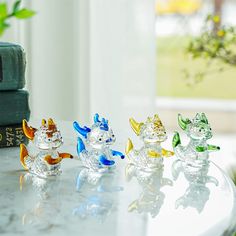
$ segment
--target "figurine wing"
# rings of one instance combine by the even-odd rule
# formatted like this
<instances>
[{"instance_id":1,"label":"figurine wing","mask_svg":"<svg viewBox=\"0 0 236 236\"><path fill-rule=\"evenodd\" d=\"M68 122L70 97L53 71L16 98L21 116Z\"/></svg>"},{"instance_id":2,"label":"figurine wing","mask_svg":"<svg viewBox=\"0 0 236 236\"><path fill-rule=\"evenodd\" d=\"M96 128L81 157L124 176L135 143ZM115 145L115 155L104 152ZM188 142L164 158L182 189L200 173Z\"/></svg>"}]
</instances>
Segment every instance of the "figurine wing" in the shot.
<instances>
[{"instance_id":1,"label":"figurine wing","mask_svg":"<svg viewBox=\"0 0 236 236\"><path fill-rule=\"evenodd\" d=\"M172 140L172 144L173 148L176 148L179 144L180 146L181 142L180 137L178 132L175 132L175 133Z\"/></svg>"},{"instance_id":2,"label":"figurine wing","mask_svg":"<svg viewBox=\"0 0 236 236\"><path fill-rule=\"evenodd\" d=\"M73 124L74 129L85 138L87 138L87 134L91 131L91 129L85 126L83 127L85 128L79 127L81 126L77 123L79 122L74 121Z\"/></svg>"},{"instance_id":3,"label":"figurine wing","mask_svg":"<svg viewBox=\"0 0 236 236\"><path fill-rule=\"evenodd\" d=\"M22 122L22 128L25 135L28 139L33 140L35 135L35 132L38 130L34 128L30 126L29 127L27 121L24 119Z\"/></svg>"},{"instance_id":4,"label":"figurine wing","mask_svg":"<svg viewBox=\"0 0 236 236\"><path fill-rule=\"evenodd\" d=\"M85 146L81 138L79 136L77 139L77 152L79 156L81 152L85 150L86 150L85 147Z\"/></svg>"},{"instance_id":5,"label":"figurine wing","mask_svg":"<svg viewBox=\"0 0 236 236\"><path fill-rule=\"evenodd\" d=\"M128 155L129 154L132 149L133 151L134 146L133 148L133 144L131 140L132 139L128 139L125 150L126 155Z\"/></svg>"}]
</instances>

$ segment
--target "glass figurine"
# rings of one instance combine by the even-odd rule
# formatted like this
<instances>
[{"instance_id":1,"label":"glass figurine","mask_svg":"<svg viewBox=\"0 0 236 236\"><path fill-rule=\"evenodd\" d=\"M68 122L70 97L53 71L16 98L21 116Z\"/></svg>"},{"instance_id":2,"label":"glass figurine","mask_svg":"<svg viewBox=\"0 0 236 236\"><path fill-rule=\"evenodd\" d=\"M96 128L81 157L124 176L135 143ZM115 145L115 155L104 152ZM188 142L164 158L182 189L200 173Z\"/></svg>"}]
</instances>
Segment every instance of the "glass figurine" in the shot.
<instances>
[{"instance_id":1,"label":"glass figurine","mask_svg":"<svg viewBox=\"0 0 236 236\"><path fill-rule=\"evenodd\" d=\"M147 172L137 168L132 164L128 164L126 168L126 177L127 181L129 181L133 178L137 179L138 183L142 189L138 198L132 202L130 204L128 207L128 211L131 212L136 211L139 213L150 213L150 214L153 218L157 216L163 204L165 199L165 195L162 191L161 189L165 186L173 186L173 182L169 179L168 178L164 178L163 175L164 168L160 168L155 171L149 172Z\"/></svg>"},{"instance_id":2,"label":"glass figurine","mask_svg":"<svg viewBox=\"0 0 236 236\"><path fill-rule=\"evenodd\" d=\"M118 156L123 159L125 156L121 152L114 150L110 149L110 147L116 140L115 136L111 128L109 127L108 120L104 119L105 118L100 119L98 114L95 114L94 119L94 124L89 128L85 126L83 128L75 121L73 124L75 130L85 139L85 144L79 136L77 142L77 152L79 157L82 161L83 165L88 168L98 171L103 171L115 165L114 157Z\"/></svg>"},{"instance_id":3,"label":"glass figurine","mask_svg":"<svg viewBox=\"0 0 236 236\"><path fill-rule=\"evenodd\" d=\"M137 123L132 117L129 121L132 128L136 135L140 137L144 144L142 148L138 150L134 149L132 141L129 138L126 147L126 154L129 159L129 162L136 166L147 170L155 168L158 168L163 165L163 157L169 157L174 155L174 153L163 148L162 149L161 143L167 139L165 128L162 123L157 113L154 117L148 117L145 123Z\"/></svg>"},{"instance_id":4,"label":"glass figurine","mask_svg":"<svg viewBox=\"0 0 236 236\"><path fill-rule=\"evenodd\" d=\"M177 208L181 206L184 208L191 207L195 208L200 214L202 212L204 208L206 203L209 199L210 193L210 189L206 186L210 183L212 183L216 186L218 186L218 181L215 177L211 176L208 175L209 168L209 164L204 165L200 166L193 166L187 165L183 162L180 160L176 160L172 165L172 175L174 180L177 180L181 172L183 173L189 185L184 194L176 200L175 205L176 209Z\"/></svg>"},{"instance_id":5,"label":"glass figurine","mask_svg":"<svg viewBox=\"0 0 236 236\"><path fill-rule=\"evenodd\" d=\"M23 119L23 129L24 133L28 139L32 141L34 152L30 153L31 150L28 151L25 145L23 144L20 145L20 161L23 167L30 172L44 178L51 176L55 176L60 174L61 170L60 168L62 159L67 158L73 158L73 156L67 153L60 153L56 150L63 144L63 140L61 134L53 120L49 119L47 123L43 118L41 127L38 129L28 126L27 121Z\"/></svg>"},{"instance_id":6,"label":"glass figurine","mask_svg":"<svg viewBox=\"0 0 236 236\"><path fill-rule=\"evenodd\" d=\"M175 133L172 142L175 154L180 160L185 161L190 164L202 165L207 162L209 156L209 152L216 151L220 150L220 147L213 145L207 144L207 140L212 137L212 131L210 125L206 116L204 113L197 113L193 120L188 119L184 119L179 113L178 118L178 124L190 139L189 143L185 146L182 147L180 137L178 132Z\"/></svg>"}]
</instances>

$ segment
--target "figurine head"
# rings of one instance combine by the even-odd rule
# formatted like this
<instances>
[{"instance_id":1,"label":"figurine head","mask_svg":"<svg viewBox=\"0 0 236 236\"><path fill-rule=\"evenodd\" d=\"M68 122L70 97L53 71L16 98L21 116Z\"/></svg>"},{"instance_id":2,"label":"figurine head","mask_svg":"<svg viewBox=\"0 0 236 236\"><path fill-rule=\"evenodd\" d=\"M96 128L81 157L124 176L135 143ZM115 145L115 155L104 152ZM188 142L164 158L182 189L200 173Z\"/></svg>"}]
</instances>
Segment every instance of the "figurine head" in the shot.
<instances>
[{"instance_id":1,"label":"figurine head","mask_svg":"<svg viewBox=\"0 0 236 236\"><path fill-rule=\"evenodd\" d=\"M61 146L63 142L63 140L60 131L58 130L56 125L52 119L48 119L48 122L44 119L43 118L41 127L38 129L32 128L34 127L29 127L26 120L23 120L23 129L24 133L27 137L28 138L34 142L37 148L45 150L54 149L55 149Z\"/></svg>"},{"instance_id":2,"label":"figurine head","mask_svg":"<svg viewBox=\"0 0 236 236\"><path fill-rule=\"evenodd\" d=\"M95 114L94 119L94 123L91 128L89 128L85 126L83 128L79 126L79 124L75 121L73 124L74 127L77 132L84 137L91 146L95 148L100 148L111 145L115 142L116 139L111 128L109 127L108 120L104 119L105 118L99 119L99 114Z\"/></svg>"},{"instance_id":3,"label":"figurine head","mask_svg":"<svg viewBox=\"0 0 236 236\"><path fill-rule=\"evenodd\" d=\"M205 114L203 113L197 113L193 120L185 119L179 114L178 117L178 121L179 125L187 134L190 138L197 140L206 140L211 138L212 136L212 131L207 118Z\"/></svg>"},{"instance_id":4,"label":"figurine head","mask_svg":"<svg viewBox=\"0 0 236 236\"><path fill-rule=\"evenodd\" d=\"M165 128L162 123L158 115L156 114L155 113L154 117L148 117L145 123L140 123L136 122L133 118L130 118L130 124L133 130L136 134L136 135L140 136L142 140L146 143L151 143L162 142L166 140L167 138Z\"/></svg>"}]
</instances>

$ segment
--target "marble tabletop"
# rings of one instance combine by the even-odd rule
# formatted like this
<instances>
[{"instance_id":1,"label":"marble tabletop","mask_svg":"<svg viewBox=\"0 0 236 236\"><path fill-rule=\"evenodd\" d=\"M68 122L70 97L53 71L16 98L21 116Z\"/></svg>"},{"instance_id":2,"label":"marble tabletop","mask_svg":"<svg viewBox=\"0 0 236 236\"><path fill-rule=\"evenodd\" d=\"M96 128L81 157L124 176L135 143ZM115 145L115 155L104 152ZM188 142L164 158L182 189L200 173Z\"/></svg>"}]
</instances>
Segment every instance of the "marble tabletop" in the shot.
<instances>
[{"instance_id":1,"label":"marble tabletop","mask_svg":"<svg viewBox=\"0 0 236 236\"><path fill-rule=\"evenodd\" d=\"M14 148L0 149L0 234L7 235L73 235L98 236L103 235L168 236L176 235L181 236L210 235L230 235L234 227L236 211L235 188L230 179L213 162L201 169L191 169L183 167L174 157L165 160L165 167L152 173L139 171L127 164L127 160L118 160L116 169L103 175L90 172L82 167L80 161L76 158L72 160L68 159L62 163L62 176L48 180L41 179L31 175L22 169L19 162L19 148ZM70 140L65 142L64 151L76 152L74 144ZM122 145L117 144L118 151Z\"/></svg>"}]
</instances>

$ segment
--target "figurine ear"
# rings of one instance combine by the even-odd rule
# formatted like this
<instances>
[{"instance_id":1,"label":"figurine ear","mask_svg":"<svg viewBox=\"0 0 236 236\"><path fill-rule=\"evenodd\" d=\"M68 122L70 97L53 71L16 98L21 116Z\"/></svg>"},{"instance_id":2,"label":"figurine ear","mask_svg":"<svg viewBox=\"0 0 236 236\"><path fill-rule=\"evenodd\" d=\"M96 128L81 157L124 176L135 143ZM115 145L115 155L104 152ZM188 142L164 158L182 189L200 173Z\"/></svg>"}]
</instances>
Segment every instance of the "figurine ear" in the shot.
<instances>
[{"instance_id":1,"label":"figurine ear","mask_svg":"<svg viewBox=\"0 0 236 236\"><path fill-rule=\"evenodd\" d=\"M49 118L48 121L48 126L55 126L55 124L52 118Z\"/></svg>"},{"instance_id":2,"label":"figurine ear","mask_svg":"<svg viewBox=\"0 0 236 236\"><path fill-rule=\"evenodd\" d=\"M53 130L56 129L56 125L51 117L50 119L49 117L48 122L48 128L49 130Z\"/></svg>"},{"instance_id":3,"label":"figurine ear","mask_svg":"<svg viewBox=\"0 0 236 236\"><path fill-rule=\"evenodd\" d=\"M34 138L35 132L38 130L30 126L29 128L27 121L24 119L22 122L22 128L25 135L28 139L33 140Z\"/></svg>"},{"instance_id":4,"label":"figurine ear","mask_svg":"<svg viewBox=\"0 0 236 236\"><path fill-rule=\"evenodd\" d=\"M104 118L102 118L102 123L107 124L108 124L108 120Z\"/></svg>"},{"instance_id":5,"label":"figurine ear","mask_svg":"<svg viewBox=\"0 0 236 236\"><path fill-rule=\"evenodd\" d=\"M206 124L208 124L208 120L205 114L206 113L202 113L201 117L202 115L202 121Z\"/></svg>"},{"instance_id":6,"label":"figurine ear","mask_svg":"<svg viewBox=\"0 0 236 236\"><path fill-rule=\"evenodd\" d=\"M85 126L84 128L80 127L78 123L75 121L73 124L74 129L85 138L87 138L87 134L91 131L91 129Z\"/></svg>"},{"instance_id":7,"label":"figurine ear","mask_svg":"<svg viewBox=\"0 0 236 236\"><path fill-rule=\"evenodd\" d=\"M136 122L133 118L130 118L129 121L132 128L136 135L140 135L141 128L143 124L144 123L140 123Z\"/></svg>"},{"instance_id":8,"label":"figurine ear","mask_svg":"<svg viewBox=\"0 0 236 236\"><path fill-rule=\"evenodd\" d=\"M46 121L45 119L42 119L42 126L45 126L47 122Z\"/></svg>"},{"instance_id":9,"label":"figurine ear","mask_svg":"<svg viewBox=\"0 0 236 236\"><path fill-rule=\"evenodd\" d=\"M184 130L186 130L187 126L192 122L188 119L184 119L181 114L178 114L178 123L180 127Z\"/></svg>"},{"instance_id":10,"label":"figurine ear","mask_svg":"<svg viewBox=\"0 0 236 236\"><path fill-rule=\"evenodd\" d=\"M201 116L198 112L195 117L195 119L200 120L201 120Z\"/></svg>"},{"instance_id":11,"label":"figurine ear","mask_svg":"<svg viewBox=\"0 0 236 236\"><path fill-rule=\"evenodd\" d=\"M97 112L94 116L94 123L96 123L100 122L99 118L99 114Z\"/></svg>"},{"instance_id":12,"label":"figurine ear","mask_svg":"<svg viewBox=\"0 0 236 236\"><path fill-rule=\"evenodd\" d=\"M160 120L159 116L157 115L159 114L155 114L154 117L155 120Z\"/></svg>"}]
</instances>

